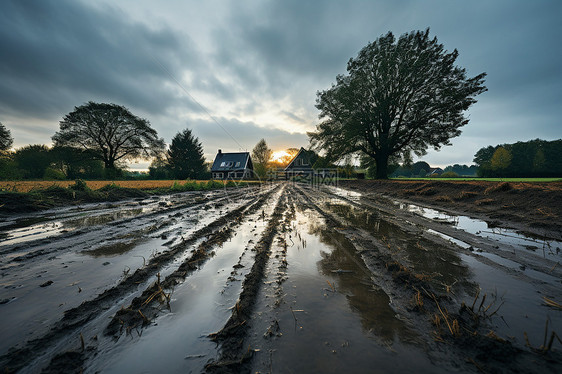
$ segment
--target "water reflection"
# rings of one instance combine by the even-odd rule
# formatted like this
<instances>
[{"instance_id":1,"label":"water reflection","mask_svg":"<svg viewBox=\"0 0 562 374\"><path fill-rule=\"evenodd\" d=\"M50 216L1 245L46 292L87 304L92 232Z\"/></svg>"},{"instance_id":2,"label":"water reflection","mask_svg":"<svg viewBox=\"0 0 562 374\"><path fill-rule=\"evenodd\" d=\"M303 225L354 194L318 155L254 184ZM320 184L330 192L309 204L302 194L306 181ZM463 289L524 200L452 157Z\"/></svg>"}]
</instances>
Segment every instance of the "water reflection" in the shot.
<instances>
[{"instance_id":1,"label":"water reflection","mask_svg":"<svg viewBox=\"0 0 562 374\"><path fill-rule=\"evenodd\" d=\"M470 278L470 272L461 259L458 253L450 248L442 246L403 230L398 226L383 219L375 212L368 211L343 204L330 204L326 207L331 211L344 218L353 226L366 230L388 247L390 252L399 257L403 263L415 272L425 276L439 289L445 290L446 286L456 282L460 285L467 286L469 291L475 288L472 284L460 281Z\"/></svg>"},{"instance_id":2,"label":"water reflection","mask_svg":"<svg viewBox=\"0 0 562 374\"><path fill-rule=\"evenodd\" d=\"M91 250L82 251L81 253L95 258L100 257L113 257L121 255L130 251L134 248L139 244L139 240L135 240L128 242L118 242L106 245L101 246L95 249Z\"/></svg>"},{"instance_id":3,"label":"water reflection","mask_svg":"<svg viewBox=\"0 0 562 374\"><path fill-rule=\"evenodd\" d=\"M320 272L324 275L337 278L337 291L345 295L352 310L361 317L361 323L365 331L375 334L387 344L392 344L396 338L403 342L413 342L416 334L406 326L404 322L398 319L394 310L389 305L391 300L386 293L374 286L370 272L365 266L356 251L354 246L347 240L343 234L322 228L317 233L320 237L321 242L334 249L330 252L323 252L323 258L318 264Z\"/></svg>"},{"instance_id":4,"label":"water reflection","mask_svg":"<svg viewBox=\"0 0 562 374\"><path fill-rule=\"evenodd\" d=\"M136 216L143 213L144 211L141 207L136 209L120 210L104 214L94 215L87 214L83 217L78 218L65 221L64 224L65 227L73 228L77 228L87 226L91 226L100 225L115 221L123 218L127 218Z\"/></svg>"}]
</instances>

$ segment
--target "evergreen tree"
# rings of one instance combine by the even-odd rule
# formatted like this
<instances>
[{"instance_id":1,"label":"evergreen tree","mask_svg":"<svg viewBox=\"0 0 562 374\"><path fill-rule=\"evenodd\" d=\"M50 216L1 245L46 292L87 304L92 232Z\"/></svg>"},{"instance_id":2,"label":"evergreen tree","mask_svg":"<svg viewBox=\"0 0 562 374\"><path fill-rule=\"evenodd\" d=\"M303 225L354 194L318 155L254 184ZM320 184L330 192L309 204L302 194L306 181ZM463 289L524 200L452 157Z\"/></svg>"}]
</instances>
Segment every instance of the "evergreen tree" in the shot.
<instances>
[{"instance_id":1,"label":"evergreen tree","mask_svg":"<svg viewBox=\"0 0 562 374\"><path fill-rule=\"evenodd\" d=\"M8 151L11 147L13 143L13 139L12 139L10 130L8 130L0 121L0 152L3 151Z\"/></svg>"},{"instance_id":2,"label":"evergreen tree","mask_svg":"<svg viewBox=\"0 0 562 374\"><path fill-rule=\"evenodd\" d=\"M191 130L187 129L182 132L177 133L173 139L167 154L167 160L172 176L177 179L200 179L206 177L206 173L205 160L203 154L203 148L197 137L193 136Z\"/></svg>"}]
</instances>

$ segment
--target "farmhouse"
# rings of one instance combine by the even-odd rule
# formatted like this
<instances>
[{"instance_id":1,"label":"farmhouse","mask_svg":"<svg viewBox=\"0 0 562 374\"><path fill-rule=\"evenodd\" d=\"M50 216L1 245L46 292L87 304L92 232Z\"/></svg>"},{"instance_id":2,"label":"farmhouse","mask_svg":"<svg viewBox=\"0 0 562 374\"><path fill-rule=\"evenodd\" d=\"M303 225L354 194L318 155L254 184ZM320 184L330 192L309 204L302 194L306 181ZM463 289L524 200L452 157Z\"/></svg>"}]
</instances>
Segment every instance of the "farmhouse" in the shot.
<instances>
[{"instance_id":1,"label":"farmhouse","mask_svg":"<svg viewBox=\"0 0 562 374\"><path fill-rule=\"evenodd\" d=\"M249 152L228 153L224 153L219 149L211 168L212 178L215 179L247 179L252 177L253 173L253 164Z\"/></svg>"},{"instance_id":2,"label":"farmhouse","mask_svg":"<svg viewBox=\"0 0 562 374\"><path fill-rule=\"evenodd\" d=\"M438 167L436 168L431 168L428 172L428 176L439 176L443 173L443 169L442 169Z\"/></svg>"},{"instance_id":3,"label":"farmhouse","mask_svg":"<svg viewBox=\"0 0 562 374\"><path fill-rule=\"evenodd\" d=\"M285 179L290 179L293 177L302 177L309 181L312 180L324 183L328 180L332 180L337 177L337 171L333 168L312 168L318 159L318 155L314 151L310 150L308 151L301 147L299 151L284 170L285 174Z\"/></svg>"},{"instance_id":4,"label":"farmhouse","mask_svg":"<svg viewBox=\"0 0 562 374\"><path fill-rule=\"evenodd\" d=\"M301 147L299 151L287 166L284 170L287 176L292 175L309 175L313 174L313 170L312 166L316 158L316 154L312 151L308 151Z\"/></svg>"}]
</instances>

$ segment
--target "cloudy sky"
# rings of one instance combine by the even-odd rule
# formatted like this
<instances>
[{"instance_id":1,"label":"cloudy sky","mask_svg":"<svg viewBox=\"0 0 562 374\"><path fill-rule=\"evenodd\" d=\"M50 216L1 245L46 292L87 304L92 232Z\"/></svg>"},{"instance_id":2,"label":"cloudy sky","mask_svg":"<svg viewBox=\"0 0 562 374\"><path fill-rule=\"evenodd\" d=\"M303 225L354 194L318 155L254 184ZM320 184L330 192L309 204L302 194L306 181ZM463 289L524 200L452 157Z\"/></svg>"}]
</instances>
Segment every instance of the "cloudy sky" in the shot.
<instances>
[{"instance_id":1,"label":"cloudy sky","mask_svg":"<svg viewBox=\"0 0 562 374\"><path fill-rule=\"evenodd\" d=\"M317 1L287 0L228 1L224 0L189 1L179 0L155 2L150 0L91 1L49 0L3 0L0 19L0 120L12 133L15 148L30 144L49 144L63 116L87 101L110 102L126 106L136 115L146 118L168 143L175 134L187 127L202 141L207 159L212 159L218 148L228 151L249 150L263 137L274 150L308 145L307 131L313 131L318 121L318 111L315 107L316 92L330 87L337 74L345 73L347 61L369 42L390 31L397 35L428 27L447 50L459 49L458 65L466 68L470 76L487 72L486 85L489 89L468 112L470 122L452 144L438 152L430 150L423 159L435 166L471 162L475 151L484 146L539 138L550 140L562 138L562 21L562 1L460 0ZM140 162L131 168L144 168L147 164Z\"/></svg>"}]
</instances>

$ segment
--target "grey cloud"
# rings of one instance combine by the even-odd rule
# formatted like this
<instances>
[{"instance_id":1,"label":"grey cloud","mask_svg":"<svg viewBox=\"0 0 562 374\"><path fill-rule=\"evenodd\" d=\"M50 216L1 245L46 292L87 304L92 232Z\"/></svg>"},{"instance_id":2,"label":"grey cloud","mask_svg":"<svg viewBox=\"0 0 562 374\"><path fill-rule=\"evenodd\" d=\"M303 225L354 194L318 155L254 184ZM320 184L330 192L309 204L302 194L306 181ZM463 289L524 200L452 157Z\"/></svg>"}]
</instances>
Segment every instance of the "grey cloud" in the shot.
<instances>
[{"instance_id":1,"label":"grey cloud","mask_svg":"<svg viewBox=\"0 0 562 374\"><path fill-rule=\"evenodd\" d=\"M470 161L478 148L511 140L562 137L560 98L562 94L562 50L559 46L561 2L474 1L461 3L442 0L390 2L322 0L247 1L185 2L157 7L150 1L117 2L123 9L98 3L94 6L68 1L3 1L0 16L0 48L3 58L0 68L0 115L12 118L12 122L3 120L6 125L22 123L17 117L54 118L53 133L61 116L87 100L118 102L148 118L167 141L183 127L182 119L194 112L201 115L200 109L153 59L153 54L179 80L189 71L190 85L181 84L215 115L229 117L219 119L241 144L251 149L262 136L275 148L307 145L306 135L265 128L235 119L276 113L291 122L313 128L318 112L315 107L315 92L328 88L338 74L345 73L347 61L369 42L390 30L396 35L430 26L431 31L448 50L459 49L459 66L467 68L470 77L486 71L488 90L469 111L471 120L459 138L453 139L454 147L445 147L439 152L430 151L424 159ZM219 148L236 151L239 147L211 120L186 121L203 142L206 152L212 154ZM166 23L142 16L152 12L165 15ZM223 103L229 103L229 114L220 111ZM137 12L126 10L145 6Z\"/></svg>"},{"instance_id":2,"label":"grey cloud","mask_svg":"<svg viewBox=\"0 0 562 374\"><path fill-rule=\"evenodd\" d=\"M162 111L176 100L177 95L162 83L172 81L155 60L154 55L174 74L179 75L180 68L195 68L199 62L191 49L189 40L166 29L153 30L142 24L129 22L125 13L113 8L94 8L75 1L3 1L0 17L0 49L4 52L0 73L0 112L17 112L39 116L59 115L70 107L81 104L88 100L112 101L129 106L141 107L154 112Z\"/></svg>"},{"instance_id":3,"label":"grey cloud","mask_svg":"<svg viewBox=\"0 0 562 374\"><path fill-rule=\"evenodd\" d=\"M264 138L270 147L275 150L293 147L307 146L308 142L308 137L304 134L291 134L285 131L279 129L262 127L252 122L243 122L236 119L220 118L216 118L221 125L230 135L227 134L221 127L211 120L194 120L188 121L187 125L202 142L204 146L205 154L207 158L212 158L218 149L234 152L243 151L251 151L260 139Z\"/></svg>"}]
</instances>

